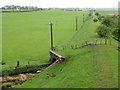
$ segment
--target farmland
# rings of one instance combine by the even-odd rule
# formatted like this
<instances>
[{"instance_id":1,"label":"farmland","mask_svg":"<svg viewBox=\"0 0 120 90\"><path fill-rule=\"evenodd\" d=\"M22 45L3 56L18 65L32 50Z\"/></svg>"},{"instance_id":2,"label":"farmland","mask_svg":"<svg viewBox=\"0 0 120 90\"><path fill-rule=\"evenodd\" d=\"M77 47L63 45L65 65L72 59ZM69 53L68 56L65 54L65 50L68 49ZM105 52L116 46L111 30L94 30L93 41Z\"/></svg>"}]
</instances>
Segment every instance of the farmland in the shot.
<instances>
[{"instance_id":1,"label":"farmland","mask_svg":"<svg viewBox=\"0 0 120 90\"><path fill-rule=\"evenodd\" d=\"M82 17L82 14L74 12L75 13L67 12L46 12L42 11L44 12L39 12L21 13L4 13L3 16L3 61L7 62L5 66L3 66L3 69L10 65L10 66L14 66L15 65L17 60L20 60L21 65L26 64L27 62L27 60L37 60L36 62L41 64L44 63L45 63L45 59L48 58L48 52L50 48L50 29L49 25L45 25L50 23L50 21L56 24L55 26L54 24L55 45L61 45L67 41L75 31L75 18L73 18L77 15L79 15L79 17ZM35 63L34 61L31 63ZM80 18L79 18L80 20L82 19ZM81 22L83 21L78 21ZM14 20L13 18L14 16ZM11 61L12 59L12 63ZM70 18L72 19L69 19Z\"/></svg>"},{"instance_id":2,"label":"farmland","mask_svg":"<svg viewBox=\"0 0 120 90\"><path fill-rule=\"evenodd\" d=\"M65 46L69 47L69 46L77 44L77 45L81 45L87 41L89 42L93 42L96 40L103 40L104 43L104 39L98 37L95 31L97 27L98 27L100 23L98 22L93 22L93 19L88 17L89 12L85 11L78 12L68 11L37 11L39 12L35 12L13 13L5 13L1 14L3 15L2 19L3 19L2 25L3 29L2 34L2 59L6 64L2 66L2 70L6 70L15 67L18 60L20 61L20 65L22 66L26 65L29 60L31 65L35 65L37 64L39 65L48 63L50 46L50 26L48 25L51 21L54 25L53 24L54 39L54 46L61 47L61 46ZM21 85L15 86L21 88L23 87L34 88L84 88L111 87L115 88L119 86L117 85L118 79L118 60L118 53L116 49L117 47L117 42L113 38L111 47L109 44L105 45L103 44L89 47L85 47L80 49L72 50L74 49L69 48L63 51L55 51L58 53L64 56L68 59L64 62L53 67L46 71L36 75L37 76L32 79L27 81ZM57 76L56 77L50 78L46 78L46 73L53 73ZM76 31L75 25L76 17L77 15L78 21L78 30ZM99 12L105 14L109 12ZM84 24L83 21L83 13L84 15ZM32 82L32 86L30 85Z\"/></svg>"}]
</instances>

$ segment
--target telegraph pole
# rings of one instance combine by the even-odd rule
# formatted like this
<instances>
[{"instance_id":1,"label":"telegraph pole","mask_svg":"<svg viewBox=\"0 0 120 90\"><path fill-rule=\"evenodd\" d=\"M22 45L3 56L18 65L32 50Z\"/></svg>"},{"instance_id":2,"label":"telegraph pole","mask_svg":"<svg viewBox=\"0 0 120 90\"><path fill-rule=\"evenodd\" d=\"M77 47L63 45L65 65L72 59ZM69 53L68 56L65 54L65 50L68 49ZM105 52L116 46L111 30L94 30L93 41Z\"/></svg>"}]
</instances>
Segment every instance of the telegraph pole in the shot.
<instances>
[{"instance_id":1,"label":"telegraph pole","mask_svg":"<svg viewBox=\"0 0 120 90\"><path fill-rule=\"evenodd\" d=\"M51 50L55 50L53 48L53 35L52 28L53 24L51 23L50 22L50 26L51 36Z\"/></svg>"},{"instance_id":2,"label":"telegraph pole","mask_svg":"<svg viewBox=\"0 0 120 90\"><path fill-rule=\"evenodd\" d=\"M76 17L76 32L77 30L77 15Z\"/></svg>"},{"instance_id":3,"label":"telegraph pole","mask_svg":"<svg viewBox=\"0 0 120 90\"><path fill-rule=\"evenodd\" d=\"M84 13L83 15L83 24L84 22Z\"/></svg>"}]
</instances>

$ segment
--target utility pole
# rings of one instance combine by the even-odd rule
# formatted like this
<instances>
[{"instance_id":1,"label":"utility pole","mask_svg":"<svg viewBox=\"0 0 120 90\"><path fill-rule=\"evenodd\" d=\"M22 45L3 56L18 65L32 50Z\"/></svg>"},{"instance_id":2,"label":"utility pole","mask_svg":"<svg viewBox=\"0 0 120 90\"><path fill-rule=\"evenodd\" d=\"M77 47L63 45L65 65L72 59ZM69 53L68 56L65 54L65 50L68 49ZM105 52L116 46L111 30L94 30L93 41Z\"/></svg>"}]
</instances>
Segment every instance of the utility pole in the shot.
<instances>
[{"instance_id":1,"label":"utility pole","mask_svg":"<svg viewBox=\"0 0 120 90\"><path fill-rule=\"evenodd\" d=\"M83 15L83 24L84 22L84 13Z\"/></svg>"},{"instance_id":2,"label":"utility pole","mask_svg":"<svg viewBox=\"0 0 120 90\"><path fill-rule=\"evenodd\" d=\"M76 32L77 30L77 15L76 17Z\"/></svg>"},{"instance_id":3,"label":"utility pole","mask_svg":"<svg viewBox=\"0 0 120 90\"><path fill-rule=\"evenodd\" d=\"M51 23L50 22L50 26L51 36L51 50L55 50L53 48L53 35L52 28L53 24Z\"/></svg>"}]
</instances>

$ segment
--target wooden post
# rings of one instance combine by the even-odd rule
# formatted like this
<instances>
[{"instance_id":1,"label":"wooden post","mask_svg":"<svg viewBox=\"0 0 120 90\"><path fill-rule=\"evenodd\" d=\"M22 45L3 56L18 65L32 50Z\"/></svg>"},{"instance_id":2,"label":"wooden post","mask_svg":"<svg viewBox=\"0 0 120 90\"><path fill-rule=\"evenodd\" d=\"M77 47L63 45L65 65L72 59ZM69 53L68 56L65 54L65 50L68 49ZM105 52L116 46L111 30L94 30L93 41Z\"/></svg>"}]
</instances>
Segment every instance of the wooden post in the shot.
<instances>
[{"instance_id":1,"label":"wooden post","mask_svg":"<svg viewBox=\"0 0 120 90\"><path fill-rule=\"evenodd\" d=\"M64 45L63 47L63 52L64 50Z\"/></svg>"},{"instance_id":2,"label":"wooden post","mask_svg":"<svg viewBox=\"0 0 120 90\"><path fill-rule=\"evenodd\" d=\"M53 48L53 37L52 26L53 24L51 22L50 26L51 32L51 50L55 50Z\"/></svg>"},{"instance_id":3,"label":"wooden post","mask_svg":"<svg viewBox=\"0 0 120 90\"><path fill-rule=\"evenodd\" d=\"M105 46L107 43L107 38L105 38Z\"/></svg>"},{"instance_id":4,"label":"wooden post","mask_svg":"<svg viewBox=\"0 0 120 90\"><path fill-rule=\"evenodd\" d=\"M73 49L73 45L71 45L72 50Z\"/></svg>"},{"instance_id":5,"label":"wooden post","mask_svg":"<svg viewBox=\"0 0 120 90\"><path fill-rule=\"evenodd\" d=\"M84 13L83 15L83 24L84 22Z\"/></svg>"},{"instance_id":6,"label":"wooden post","mask_svg":"<svg viewBox=\"0 0 120 90\"><path fill-rule=\"evenodd\" d=\"M19 65L19 61L17 61L17 67L19 67L20 63Z\"/></svg>"},{"instance_id":7,"label":"wooden post","mask_svg":"<svg viewBox=\"0 0 120 90\"><path fill-rule=\"evenodd\" d=\"M88 44L86 40L85 44L86 42L86 46Z\"/></svg>"},{"instance_id":8,"label":"wooden post","mask_svg":"<svg viewBox=\"0 0 120 90\"><path fill-rule=\"evenodd\" d=\"M110 46L111 44L111 38L110 40Z\"/></svg>"},{"instance_id":9,"label":"wooden post","mask_svg":"<svg viewBox=\"0 0 120 90\"><path fill-rule=\"evenodd\" d=\"M96 41L96 46L97 44L97 39Z\"/></svg>"},{"instance_id":10,"label":"wooden post","mask_svg":"<svg viewBox=\"0 0 120 90\"><path fill-rule=\"evenodd\" d=\"M28 61L28 66L30 63L28 59Z\"/></svg>"},{"instance_id":11,"label":"wooden post","mask_svg":"<svg viewBox=\"0 0 120 90\"><path fill-rule=\"evenodd\" d=\"M77 30L77 15L76 17L76 32Z\"/></svg>"},{"instance_id":12,"label":"wooden post","mask_svg":"<svg viewBox=\"0 0 120 90\"><path fill-rule=\"evenodd\" d=\"M84 47L84 44L82 42L82 47Z\"/></svg>"},{"instance_id":13,"label":"wooden post","mask_svg":"<svg viewBox=\"0 0 120 90\"><path fill-rule=\"evenodd\" d=\"M102 40L101 38L100 44L102 44Z\"/></svg>"}]
</instances>

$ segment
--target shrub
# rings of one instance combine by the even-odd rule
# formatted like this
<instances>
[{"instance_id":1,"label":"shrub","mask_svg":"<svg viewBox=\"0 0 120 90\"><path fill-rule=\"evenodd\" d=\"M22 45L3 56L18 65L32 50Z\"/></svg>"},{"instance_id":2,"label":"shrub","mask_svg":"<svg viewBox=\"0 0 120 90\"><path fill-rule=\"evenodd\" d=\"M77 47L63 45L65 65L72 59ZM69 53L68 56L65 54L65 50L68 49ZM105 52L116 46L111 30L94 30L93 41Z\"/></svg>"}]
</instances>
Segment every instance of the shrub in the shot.
<instances>
[{"instance_id":1,"label":"shrub","mask_svg":"<svg viewBox=\"0 0 120 90\"><path fill-rule=\"evenodd\" d=\"M92 16L92 14L90 13L87 15Z\"/></svg>"},{"instance_id":2,"label":"shrub","mask_svg":"<svg viewBox=\"0 0 120 90\"><path fill-rule=\"evenodd\" d=\"M111 33L111 29L110 28L105 26L106 25L100 25L97 29L97 34L101 37L109 37Z\"/></svg>"},{"instance_id":3,"label":"shrub","mask_svg":"<svg viewBox=\"0 0 120 90\"><path fill-rule=\"evenodd\" d=\"M94 14L97 16L101 15L97 12Z\"/></svg>"},{"instance_id":4,"label":"shrub","mask_svg":"<svg viewBox=\"0 0 120 90\"><path fill-rule=\"evenodd\" d=\"M102 21L101 25L102 24L108 26L106 27L111 27L113 22L111 18L112 17L105 17Z\"/></svg>"},{"instance_id":5,"label":"shrub","mask_svg":"<svg viewBox=\"0 0 120 90\"><path fill-rule=\"evenodd\" d=\"M115 29L112 33L113 37L118 41L120 42L120 29Z\"/></svg>"},{"instance_id":6,"label":"shrub","mask_svg":"<svg viewBox=\"0 0 120 90\"><path fill-rule=\"evenodd\" d=\"M97 22L99 20L97 19L93 19L94 22Z\"/></svg>"}]
</instances>

